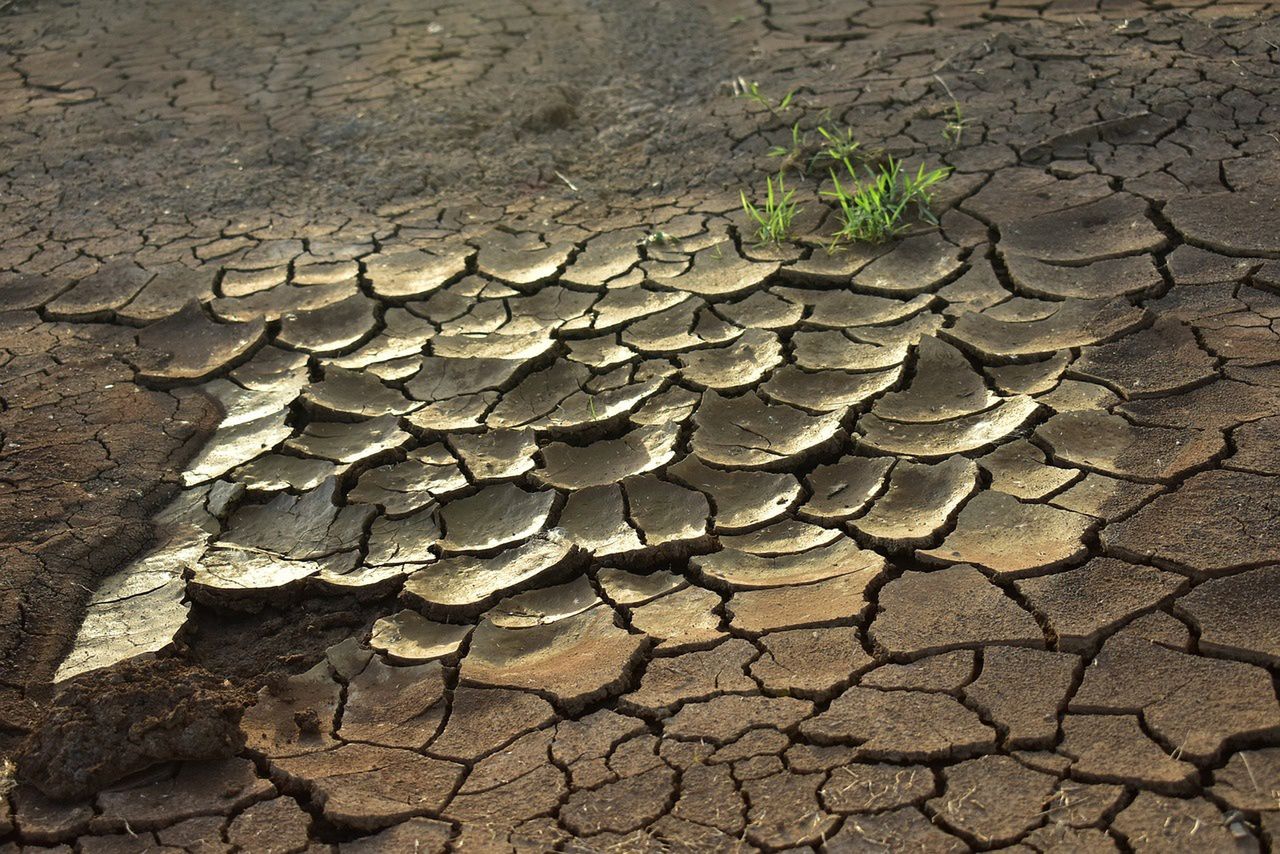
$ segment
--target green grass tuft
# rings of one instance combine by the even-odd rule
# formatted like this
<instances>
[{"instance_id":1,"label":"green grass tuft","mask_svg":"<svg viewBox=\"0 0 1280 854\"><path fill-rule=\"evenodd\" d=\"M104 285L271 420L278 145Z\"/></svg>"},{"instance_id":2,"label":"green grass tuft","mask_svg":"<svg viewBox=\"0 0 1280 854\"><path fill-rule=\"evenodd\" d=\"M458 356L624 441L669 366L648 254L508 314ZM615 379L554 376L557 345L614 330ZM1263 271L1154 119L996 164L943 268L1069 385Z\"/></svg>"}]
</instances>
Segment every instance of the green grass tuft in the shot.
<instances>
[{"instance_id":1,"label":"green grass tuft","mask_svg":"<svg viewBox=\"0 0 1280 854\"><path fill-rule=\"evenodd\" d=\"M890 158L876 170L867 169L867 182L858 181L853 166L845 159L844 164L853 185L847 188L834 169L829 170L835 189L822 193L838 203L840 228L836 233L833 246L843 241L882 242L900 233L908 227L908 215L912 212L923 221L936 224L937 220L931 211L932 187L946 178L950 171L943 167L926 172L923 163L914 175L902 168L901 161Z\"/></svg>"},{"instance_id":2,"label":"green grass tuft","mask_svg":"<svg viewBox=\"0 0 1280 854\"><path fill-rule=\"evenodd\" d=\"M790 237L792 222L801 209L794 201L795 189L785 189L783 173L779 173L775 183L772 177L767 178L766 198L762 208L751 203L747 198L744 191L739 192L744 211L757 225L756 236L759 243L777 243Z\"/></svg>"},{"instance_id":3,"label":"green grass tuft","mask_svg":"<svg viewBox=\"0 0 1280 854\"><path fill-rule=\"evenodd\" d=\"M834 163L848 163L855 155L860 147L860 143L854 136L853 130L849 128L833 131L819 124L817 131L823 138L825 142L814 156L811 167L819 161L824 159Z\"/></svg>"}]
</instances>

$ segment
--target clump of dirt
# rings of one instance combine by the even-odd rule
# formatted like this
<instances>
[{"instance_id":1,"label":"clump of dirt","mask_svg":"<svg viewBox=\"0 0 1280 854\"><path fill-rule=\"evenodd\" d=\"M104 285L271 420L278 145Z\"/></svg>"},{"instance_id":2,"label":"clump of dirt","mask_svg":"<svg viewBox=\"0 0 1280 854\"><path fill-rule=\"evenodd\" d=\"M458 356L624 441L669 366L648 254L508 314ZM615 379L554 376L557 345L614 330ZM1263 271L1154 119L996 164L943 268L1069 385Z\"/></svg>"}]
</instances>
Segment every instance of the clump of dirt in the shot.
<instances>
[{"instance_id":1,"label":"clump of dirt","mask_svg":"<svg viewBox=\"0 0 1280 854\"><path fill-rule=\"evenodd\" d=\"M237 754L246 744L239 721L252 699L247 693L202 669L173 659L133 660L75 678L52 699L42 721L24 742L17 755L18 779L35 786L50 797L69 800L89 796L121 778L160 762L222 758Z\"/></svg>"},{"instance_id":2,"label":"clump of dirt","mask_svg":"<svg viewBox=\"0 0 1280 854\"><path fill-rule=\"evenodd\" d=\"M539 133L566 128L577 118L577 106L580 96L568 86L553 86L533 96L524 108L520 124L524 129Z\"/></svg>"},{"instance_id":3,"label":"clump of dirt","mask_svg":"<svg viewBox=\"0 0 1280 854\"><path fill-rule=\"evenodd\" d=\"M266 605L257 613L247 613L223 610L197 603L193 608L183 638L183 657L208 671L230 679L249 690L256 690L274 675L290 675L304 671L323 658L325 649L349 638L366 636L375 620L396 610L390 597L367 600L352 596L318 596Z\"/></svg>"}]
</instances>

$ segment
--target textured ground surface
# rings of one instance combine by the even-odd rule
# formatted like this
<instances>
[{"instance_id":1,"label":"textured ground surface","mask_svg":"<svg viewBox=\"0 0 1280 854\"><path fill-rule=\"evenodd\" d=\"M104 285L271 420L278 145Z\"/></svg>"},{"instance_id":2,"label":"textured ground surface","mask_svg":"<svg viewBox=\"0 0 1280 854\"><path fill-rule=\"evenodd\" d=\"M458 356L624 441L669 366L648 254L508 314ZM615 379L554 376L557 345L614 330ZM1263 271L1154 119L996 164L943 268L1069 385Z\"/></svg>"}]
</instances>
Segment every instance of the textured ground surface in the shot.
<instances>
[{"instance_id":1,"label":"textured ground surface","mask_svg":"<svg viewBox=\"0 0 1280 854\"><path fill-rule=\"evenodd\" d=\"M1008 3L602 2L22 3L0 13L0 754L25 761L0 773L0 851L486 851L1269 850L1280 826L1280 157L1280 12L1263 3L1012 2ZM822 110L874 147L955 170L940 195L941 225L887 245L828 254L825 209L811 198L794 246L754 247L736 201L774 162L764 153ZM780 117L729 93L738 75L802 106ZM960 140L943 138L954 102L966 118Z\"/></svg>"}]
</instances>

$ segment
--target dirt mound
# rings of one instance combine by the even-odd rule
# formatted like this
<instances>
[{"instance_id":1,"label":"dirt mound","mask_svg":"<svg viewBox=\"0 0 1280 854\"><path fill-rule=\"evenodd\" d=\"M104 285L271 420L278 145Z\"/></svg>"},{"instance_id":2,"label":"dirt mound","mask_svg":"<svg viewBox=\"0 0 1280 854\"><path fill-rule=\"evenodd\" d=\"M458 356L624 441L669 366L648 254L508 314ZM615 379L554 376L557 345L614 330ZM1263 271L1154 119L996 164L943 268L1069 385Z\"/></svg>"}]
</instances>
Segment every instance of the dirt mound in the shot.
<instances>
[{"instance_id":1,"label":"dirt mound","mask_svg":"<svg viewBox=\"0 0 1280 854\"><path fill-rule=\"evenodd\" d=\"M220 758L235 755L246 743L239 724L249 696L206 671L169 658L146 661L130 661L113 668L92 672L72 681L54 697L42 722L22 745L17 757L19 779L35 786L51 797L69 799L87 796L125 776L164 761Z\"/></svg>"}]
</instances>

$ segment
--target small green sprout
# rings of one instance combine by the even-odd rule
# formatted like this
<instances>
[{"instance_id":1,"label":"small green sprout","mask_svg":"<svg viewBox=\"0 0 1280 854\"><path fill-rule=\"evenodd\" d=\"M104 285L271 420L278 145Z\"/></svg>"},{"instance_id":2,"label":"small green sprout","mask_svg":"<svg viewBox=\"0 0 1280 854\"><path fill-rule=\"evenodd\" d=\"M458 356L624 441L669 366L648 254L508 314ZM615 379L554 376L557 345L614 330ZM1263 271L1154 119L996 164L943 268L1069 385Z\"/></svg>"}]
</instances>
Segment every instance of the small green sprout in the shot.
<instances>
[{"instance_id":1,"label":"small green sprout","mask_svg":"<svg viewBox=\"0 0 1280 854\"><path fill-rule=\"evenodd\" d=\"M971 122L964 114L961 106L944 80L938 75L933 76L943 88L951 102L951 106L944 112L945 122L942 132L942 137L955 148L961 143L965 129Z\"/></svg>"},{"instance_id":2,"label":"small green sprout","mask_svg":"<svg viewBox=\"0 0 1280 854\"><path fill-rule=\"evenodd\" d=\"M758 81L747 81L740 76L735 82L734 87L735 94L739 97L752 101L763 107L776 117L787 111L792 105L797 90L790 90L775 106L761 90Z\"/></svg>"},{"instance_id":3,"label":"small green sprout","mask_svg":"<svg viewBox=\"0 0 1280 854\"><path fill-rule=\"evenodd\" d=\"M800 122L795 122L791 130L791 146L778 145L771 147L766 154L770 157L779 157L786 158L787 162L784 166L799 160L807 141L807 135L800 130Z\"/></svg>"},{"instance_id":4,"label":"small green sprout","mask_svg":"<svg viewBox=\"0 0 1280 854\"><path fill-rule=\"evenodd\" d=\"M790 237L792 223L800 208L794 201L795 189L787 190L784 185L784 174L779 172L775 185L773 177L767 178L767 188L764 206L760 208L750 202L743 191L739 193L744 211L757 225L756 236L759 243L777 243Z\"/></svg>"},{"instance_id":5,"label":"small green sprout","mask_svg":"<svg viewBox=\"0 0 1280 854\"><path fill-rule=\"evenodd\" d=\"M661 230L657 230L647 233L636 245L646 245L644 246L674 244L679 242L679 238L672 236Z\"/></svg>"},{"instance_id":6,"label":"small green sprout","mask_svg":"<svg viewBox=\"0 0 1280 854\"><path fill-rule=\"evenodd\" d=\"M931 210L932 194L931 188L949 175L949 169L939 168L926 172L923 163L914 175L902 168L901 161L890 158L876 170L867 169L867 183L858 181L853 166L846 160L844 164L849 175L853 180L853 187L846 188L834 169L829 170L835 188L822 194L837 201L840 226L831 248L845 240L864 242L882 242L902 232L909 225L905 220L909 209L926 222L936 224L937 220Z\"/></svg>"},{"instance_id":7,"label":"small green sprout","mask_svg":"<svg viewBox=\"0 0 1280 854\"><path fill-rule=\"evenodd\" d=\"M970 124L970 120L964 117L960 104L956 101L947 113L947 120L942 131L943 138L954 147L961 143L965 128Z\"/></svg>"},{"instance_id":8,"label":"small green sprout","mask_svg":"<svg viewBox=\"0 0 1280 854\"><path fill-rule=\"evenodd\" d=\"M849 161L855 154L860 147L860 143L855 138L852 128L833 131L819 124L817 131L823 138L825 143L814 156L812 165L821 159L826 159L832 162L841 163Z\"/></svg>"}]
</instances>

